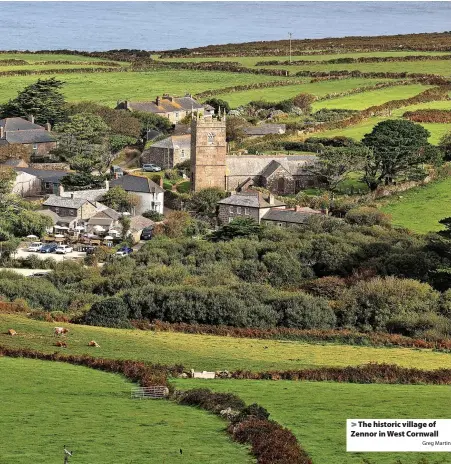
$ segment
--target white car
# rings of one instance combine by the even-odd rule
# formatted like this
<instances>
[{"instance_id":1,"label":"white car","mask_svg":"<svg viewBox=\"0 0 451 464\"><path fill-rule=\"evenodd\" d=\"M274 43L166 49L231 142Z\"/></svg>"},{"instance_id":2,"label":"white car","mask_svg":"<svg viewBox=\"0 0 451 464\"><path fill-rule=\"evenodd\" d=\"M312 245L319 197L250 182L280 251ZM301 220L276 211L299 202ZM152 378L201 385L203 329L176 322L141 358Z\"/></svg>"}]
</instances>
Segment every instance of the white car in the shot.
<instances>
[{"instance_id":1,"label":"white car","mask_svg":"<svg viewBox=\"0 0 451 464\"><path fill-rule=\"evenodd\" d=\"M27 251L33 252L37 252L40 251L43 245L43 243L39 242L33 242L28 246Z\"/></svg>"},{"instance_id":2,"label":"white car","mask_svg":"<svg viewBox=\"0 0 451 464\"><path fill-rule=\"evenodd\" d=\"M63 245L60 245L56 248L55 253L59 254L63 254L70 253L73 251L73 248L67 245L61 244Z\"/></svg>"}]
</instances>

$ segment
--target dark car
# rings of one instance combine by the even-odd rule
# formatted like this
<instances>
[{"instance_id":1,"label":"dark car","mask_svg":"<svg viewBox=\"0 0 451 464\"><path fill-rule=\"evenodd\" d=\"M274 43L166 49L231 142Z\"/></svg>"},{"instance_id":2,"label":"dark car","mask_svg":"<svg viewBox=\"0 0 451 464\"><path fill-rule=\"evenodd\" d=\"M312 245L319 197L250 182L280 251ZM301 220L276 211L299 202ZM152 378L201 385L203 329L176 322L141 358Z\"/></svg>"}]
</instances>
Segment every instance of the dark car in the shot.
<instances>
[{"instance_id":1,"label":"dark car","mask_svg":"<svg viewBox=\"0 0 451 464\"><path fill-rule=\"evenodd\" d=\"M85 246L87 247L83 247L82 251L83 251L88 255L94 254L96 250L96 247L92 246Z\"/></svg>"},{"instance_id":2,"label":"dark car","mask_svg":"<svg viewBox=\"0 0 451 464\"><path fill-rule=\"evenodd\" d=\"M153 229L151 228L146 228L142 230L140 238L142 240L151 240L152 238L153 233Z\"/></svg>"},{"instance_id":3,"label":"dark car","mask_svg":"<svg viewBox=\"0 0 451 464\"><path fill-rule=\"evenodd\" d=\"M47 244L43 245L40 251L42 253L51 253L55 252L58 246L56 243L49 243L51 244Z\"/></svg>"},{"instance_id":4,"label":"dark car","mask_svg":"<svg viewBox=\"0 0 451 464\"><path fill-rule=\"evenodd\" d=\"M123 246L125 247L121 247L115 254L118 256L126 256L132 253L133 251L133 249L129 247Z\"/></svg>"}]
</instances>

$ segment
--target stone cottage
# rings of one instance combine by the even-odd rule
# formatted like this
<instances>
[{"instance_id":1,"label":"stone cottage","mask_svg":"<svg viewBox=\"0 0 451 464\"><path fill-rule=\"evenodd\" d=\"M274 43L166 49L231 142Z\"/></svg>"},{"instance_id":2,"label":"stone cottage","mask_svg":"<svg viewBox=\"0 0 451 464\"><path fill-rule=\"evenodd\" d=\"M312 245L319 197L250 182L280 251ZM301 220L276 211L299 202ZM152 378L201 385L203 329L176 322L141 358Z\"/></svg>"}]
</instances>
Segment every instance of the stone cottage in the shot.
<instances>
[{"instance_id":1,"label":"stone cottage","mask_svg":"<svg viewBox=\"0 0 451 464\"><path fill-rule=\"evenodd\" d=\"M157 165L164 169L169 169L185 161L190 159L191 153L191 137L190 133L185 135L174 135L154 143L142 153L141 158L142 164L152 163Z\"/></svg>"}]
</instances>

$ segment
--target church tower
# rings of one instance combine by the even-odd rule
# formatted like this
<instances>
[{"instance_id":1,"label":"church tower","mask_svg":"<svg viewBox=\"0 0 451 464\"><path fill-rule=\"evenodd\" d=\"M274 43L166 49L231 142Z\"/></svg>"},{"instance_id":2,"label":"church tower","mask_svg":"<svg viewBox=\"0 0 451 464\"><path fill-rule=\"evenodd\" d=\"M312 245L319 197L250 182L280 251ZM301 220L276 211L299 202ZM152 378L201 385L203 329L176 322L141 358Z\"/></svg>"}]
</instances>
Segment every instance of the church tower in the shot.
<instances>
[{"instance_id":1,"label":"church tower","mask_svg":"<svg viewBox=\"0 0 451 464\"><path fill-rule=\"evenodd\" d=\"M205 188L216 187L226 190L226 156L227 152L226 131L226 115L220 115L211 117L193 116L191 123L191 190L195 192Z\"/></svg>"}]
</instances>

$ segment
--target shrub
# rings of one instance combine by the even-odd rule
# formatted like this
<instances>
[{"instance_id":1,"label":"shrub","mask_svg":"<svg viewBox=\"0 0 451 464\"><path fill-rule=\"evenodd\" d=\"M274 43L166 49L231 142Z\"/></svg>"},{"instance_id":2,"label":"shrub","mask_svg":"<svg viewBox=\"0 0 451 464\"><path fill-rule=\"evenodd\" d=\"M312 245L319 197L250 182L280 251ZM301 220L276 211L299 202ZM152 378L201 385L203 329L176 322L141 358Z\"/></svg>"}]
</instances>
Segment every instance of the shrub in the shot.
<instances>
[{"instance_id":1,"label":"shrub","mask_svg":"<svg viewBox=\"0 0 451 464\"><path fill-rule=\"evenodd\" d=\"M90 310L85 315L82 322L87 325L110 327L125 328L130 327L128 320L129 311L127 307L121 299L113 297L115 298L109 298L93 304Z\"/></svg>"},{"instance_id":2,"label":"shrub","mask_svg":"<svg viewBox=\"0 0 451 464\"><path fill-rule=\"evenodd\" d=\"M390 225L391 217L383 212L377 208L369 207L365 206L361 206L352 209L347 212L345 218L346 221L351 224L365 225L370 226L377 225L386 226Z\"/></svg>"},{"instance_id":3,"label":"shrub","mask_svg":"<svg viewBox=\"0 0 451 464\"><path fill-rule=\"evenodd\" d=\"M163 220L164 219L164 215L156 211L152 210L147 210L142 213L142 216L156 222L159 222Z\"/></svg>"},{"instance_id":4,"label":"shrub","mask_svg":"<svg viewBox=\"0 0 451 464\"><path fill-rule=\"evenodd\" d=\"M244 409L245 405L244 401L236 395L229 393L217 393L205 388L199 388L181 392L178 398L178 402L183 405L197 406L208 411L218 414L222 410L229 408L236 410L240 410Z\"/></svg>"}]
</instances>

